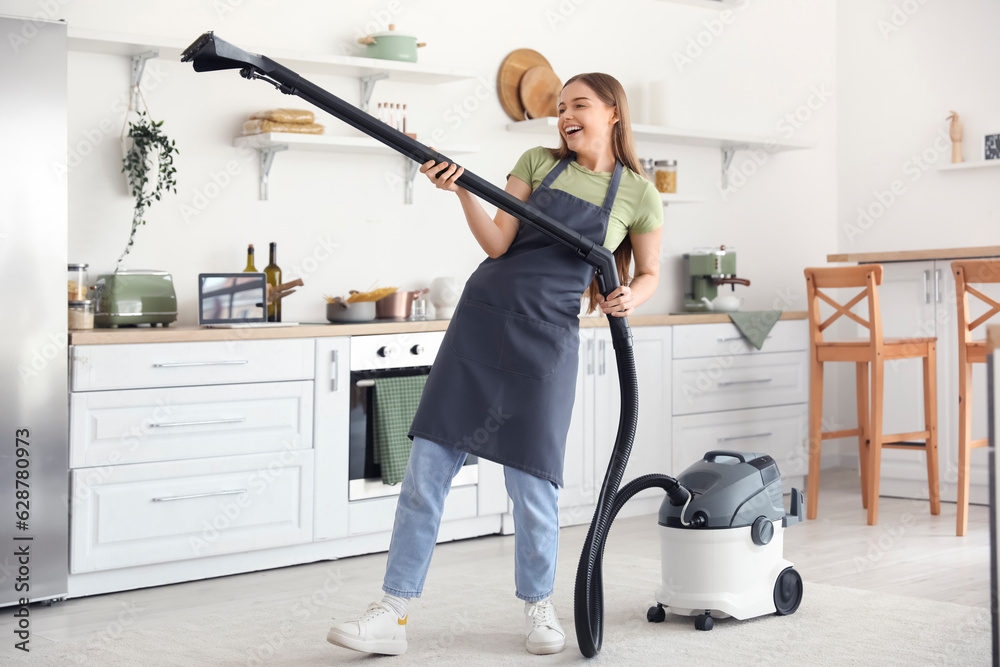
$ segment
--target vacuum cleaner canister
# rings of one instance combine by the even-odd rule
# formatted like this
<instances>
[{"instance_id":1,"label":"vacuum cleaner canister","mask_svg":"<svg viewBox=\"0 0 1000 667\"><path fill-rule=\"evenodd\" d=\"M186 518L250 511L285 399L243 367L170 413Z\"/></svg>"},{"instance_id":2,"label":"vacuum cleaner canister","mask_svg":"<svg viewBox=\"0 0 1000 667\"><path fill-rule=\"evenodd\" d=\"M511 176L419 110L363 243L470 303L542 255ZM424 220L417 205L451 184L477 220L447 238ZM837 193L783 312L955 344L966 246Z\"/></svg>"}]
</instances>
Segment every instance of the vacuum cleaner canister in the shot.
<instances>
[{"instance_id":1,"label":"vacuum cleaner canister","mask_svg":"<svg viewBox=\"0 0 1000 667\"><path fill-rule=\"evenodd\" d=\"M786 527L802 520L805 514L802 493L792 488L790 513L784 510L780 475L775 461L766 454L728 451L709 451L702 459L685 470L676 480L691 493L686 503L677 506L665 497L659 512L663 581L656 594L657 605L649 609L647 617L652 623L665 620L664 606L676 615L696 616L695 625L700 630L711 630L714 618L734 617L741 620L767 614L787 615L796 612L802 597L802 579L783 556L783 532Z\"/></svg>"}]
</instances>

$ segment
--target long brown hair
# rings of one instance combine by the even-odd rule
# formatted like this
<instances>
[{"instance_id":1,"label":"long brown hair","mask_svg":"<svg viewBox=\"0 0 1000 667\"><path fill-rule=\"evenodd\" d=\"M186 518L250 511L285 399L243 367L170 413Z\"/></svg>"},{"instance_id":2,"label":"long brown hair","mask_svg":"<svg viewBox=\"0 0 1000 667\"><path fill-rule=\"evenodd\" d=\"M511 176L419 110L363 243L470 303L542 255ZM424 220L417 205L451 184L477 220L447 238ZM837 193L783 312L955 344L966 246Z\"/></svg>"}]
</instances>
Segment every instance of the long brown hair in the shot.
<instances>
[{"instance_id":1,"label":"long brown hair","mask_svg":"<svg viewBox=\"0 0 1000 667\"><path fill-rule=\"evenodd\" d=\"M611 141L612 152L616 160L637 174L645 177L645 172L638 161L631 125L630 114L626 95L622 86L613 76L599 72L577 74L566 81L562 88L578 80L591 88L600 100L615 110L619 121L612 126ZM627 286L631 280L630 268L633 254L630 238L627 234L613 254L620 283ZM586 293L589 299L587 313L593 312L597 308L598 285L595 277ZM560 146L549 150L559 161L573 154L560 133Z\"/></svg>"}]
</instances>

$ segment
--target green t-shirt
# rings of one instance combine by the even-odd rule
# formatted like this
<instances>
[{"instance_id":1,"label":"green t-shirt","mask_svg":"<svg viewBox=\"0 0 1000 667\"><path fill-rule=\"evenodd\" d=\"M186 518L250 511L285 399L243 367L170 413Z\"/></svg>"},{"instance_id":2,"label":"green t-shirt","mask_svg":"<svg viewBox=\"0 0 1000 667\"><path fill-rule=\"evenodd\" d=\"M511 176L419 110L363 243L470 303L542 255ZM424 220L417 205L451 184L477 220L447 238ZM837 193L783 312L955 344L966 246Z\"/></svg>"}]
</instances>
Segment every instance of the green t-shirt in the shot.
<instances>
[{"instance_id":1,"label":"green t-shirt","mask_svg":"<svg viewBox=\"0 0 1000 667\"><path fill-rule=\"evenodd\" d=\"M653 183L624 166L617 196L613 205L604 244L609 250L614 251L629 232L644 233L656 230L663 225L663 203ZM581 166L574 159L550 186L599 206L603 204L612 175L610 172L595 172ZM537 189L546 176L559 162L546 147L536 147L524 152L510 173L531 187L532 192Z\"/></svg>"}]
</instances>

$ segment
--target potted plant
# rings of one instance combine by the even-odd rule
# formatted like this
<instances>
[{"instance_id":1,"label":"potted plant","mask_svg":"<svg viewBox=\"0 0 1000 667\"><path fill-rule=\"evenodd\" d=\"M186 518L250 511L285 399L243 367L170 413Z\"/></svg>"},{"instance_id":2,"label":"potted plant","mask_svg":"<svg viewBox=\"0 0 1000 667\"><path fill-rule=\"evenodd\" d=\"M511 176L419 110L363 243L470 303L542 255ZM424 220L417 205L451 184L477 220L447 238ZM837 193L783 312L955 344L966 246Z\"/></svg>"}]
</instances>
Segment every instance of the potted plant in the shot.
<instances>
[{"instance_id":1,"label":"potted plant","mask_svg":"<svg viewBox=\"0 0 1000 667\"><path fill-rule=\"evenodd\" d=\"M145 223L144 214L154 200L160 200L162 195L169 191L176 193L175 167L172 160L178 152L173 141L162 130L163 121L155 122L144 111L140 111L136 122L128 122L128 132L123 139L123 166L122 171L126 174L129 190L135 201L130 235L127 246L117 261L116 272L120 269L121 263L132 247L138 226Z\"/></svg>"}]
</instances>

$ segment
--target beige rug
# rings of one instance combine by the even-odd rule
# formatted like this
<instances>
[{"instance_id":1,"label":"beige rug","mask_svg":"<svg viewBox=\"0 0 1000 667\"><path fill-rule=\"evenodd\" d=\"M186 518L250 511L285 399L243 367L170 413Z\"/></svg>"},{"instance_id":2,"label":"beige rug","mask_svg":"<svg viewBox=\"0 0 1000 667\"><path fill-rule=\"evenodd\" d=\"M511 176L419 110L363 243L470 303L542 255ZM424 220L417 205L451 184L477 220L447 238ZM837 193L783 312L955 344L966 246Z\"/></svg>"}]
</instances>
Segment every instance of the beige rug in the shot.
<instances>
[{"instance_id":1,"label":"beige rug","mask_svg":"<svg viewBox=\"0 0 1000 667\"><path fill-rule=\"evenodd\" d=\"M719 620L711 632L695 631L692 620L668 614L666 622L652 625L644 620L660 566L656 560L638 557L618 558L607 564L606 623L603 652L589 664L627 665L678 664L693 667L701 665L988 665L990 661L990 623L988 610L805 582L804 599L797 613L786 617L767 616L745 621ZM112 642L93 643L83 639L40 646L27 657L17 656L17 664L122 666L197 665L392 665L539 665L585 663L577 648L572 618L572 567L561 568L555 601L568 636L566 651L554 656L530 656L523 648L521 607L510 596L510 571L484 572L450 578L447 595L440 591L410 603L409 651L401 657L372 657L328 645L325 638L330 616L359 611L368 601L331 599L319 614L286 604L247 609L239 614L200 615L194 599L188 621L168 626L134 628ZM13 657L6 651L0 661Z\"/></svg>"}]
</instances>

